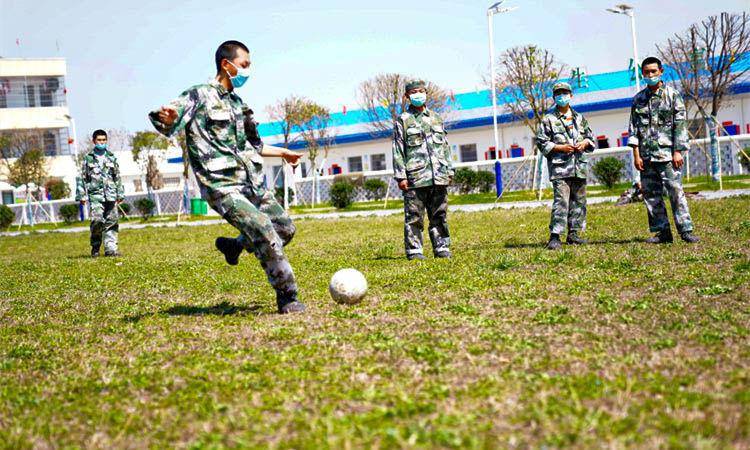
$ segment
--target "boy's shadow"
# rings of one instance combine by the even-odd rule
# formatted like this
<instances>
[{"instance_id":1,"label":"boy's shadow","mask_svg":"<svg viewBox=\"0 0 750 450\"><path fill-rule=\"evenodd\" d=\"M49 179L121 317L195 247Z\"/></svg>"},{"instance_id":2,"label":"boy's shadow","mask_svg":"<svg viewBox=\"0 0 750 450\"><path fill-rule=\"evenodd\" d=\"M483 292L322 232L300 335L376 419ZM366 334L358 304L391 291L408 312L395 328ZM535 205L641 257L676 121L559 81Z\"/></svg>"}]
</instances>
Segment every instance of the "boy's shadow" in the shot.
<instances>
[{"instance_id":1,"label":"boy's shadow","mask_svg":"<svg viewBox=\"0 0 750 450\"><path fill-rule=\"evenodd\" d=\"M261 310L262 306L259 304L255 304L248 306L239 306L225 301L212 306L176 305L160 311L156 313L147 313L124 317L123 321L131 323L137 323L143 318L160 314L164 314L172 316L199 316L208 315L225 316L238 314L243 315Z\"/></svg>"},{"instance_id":2,"label":"boy's shadow","mask_svg":"<svg viewBox=\"0 0 750 450\"><path fill-rule=\"evenodd\" d=\"M608 239L590 240L584 247L587 245L622 244L639 243L643 243L647 240L643 238L631 238L627 239ZM504 247L510 249L539 248L544 248L546 245L546 241L542 242L510 242L505 244ZM563 243L565 242L563 238Z\"/></svg>"}]
</instances>

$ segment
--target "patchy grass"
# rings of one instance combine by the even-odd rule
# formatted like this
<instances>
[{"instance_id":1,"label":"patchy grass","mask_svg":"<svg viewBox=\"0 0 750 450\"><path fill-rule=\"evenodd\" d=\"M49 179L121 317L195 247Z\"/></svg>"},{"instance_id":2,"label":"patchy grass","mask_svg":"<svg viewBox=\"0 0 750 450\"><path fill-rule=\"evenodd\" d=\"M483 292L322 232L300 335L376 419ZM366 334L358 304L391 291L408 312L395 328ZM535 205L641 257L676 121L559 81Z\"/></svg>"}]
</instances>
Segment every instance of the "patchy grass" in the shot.
<instances>
[{"instance_id":1,"label":"patchy grass","mask_svg":"<svg viewBox=\"0 0 750 450\"><path fill-rule=\"evenodd\" d=\"M274 297L256 261L246 254L238 267L228 267L212 248L215 236L235 234L229 226L121 231L122 259L87 259L87 234L50 234L0 238L0 448L264 447L297 448L423 447L503 448L508 447L716 448L750 446L750 197L690 203L702 243L649 246L641 241L648 235L643 205L590 207L588 237L593 244L552 253L543 250L549 217L545 209L501 211L451 215L455 257L451 260L405 261L401 244L402 225L398 217L297 222L299 232L288 251L310 314L284 317L274 314ZM364 303L350 308L334 304L326 293L329 276L342 266L363 270L372 288Z\"/></svg>"}]
</instances>

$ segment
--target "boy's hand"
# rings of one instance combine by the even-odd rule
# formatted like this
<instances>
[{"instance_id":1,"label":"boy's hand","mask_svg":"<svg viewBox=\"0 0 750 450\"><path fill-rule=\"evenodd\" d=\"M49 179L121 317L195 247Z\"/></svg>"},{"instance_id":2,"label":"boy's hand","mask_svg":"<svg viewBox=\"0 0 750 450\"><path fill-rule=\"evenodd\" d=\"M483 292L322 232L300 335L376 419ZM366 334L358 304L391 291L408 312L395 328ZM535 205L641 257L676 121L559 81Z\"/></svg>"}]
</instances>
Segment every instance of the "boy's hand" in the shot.
<instances>
[{"instance_id":1,"label":"boy's hand","mask_svg":"<svg viewBox=\"0 0 750 450\"><path fill-rule=\"evenodd\" d=\"M569 153L573 153L576 149L577 148L569 144L557 144L554 149L559 152L569 154Z\"/></svg>"},{"instance_id":2,"label":"boy's hand","mask_svg":"<svg viewBox=\"0 0 750 450\"><path fill-rule=\"evenodd\" d=\"M289 151L291 150L286 150L282 153L281 157L293 167L298 167L300 158L304 155L300 152Z\"/></svg>"},{"instance_id":3,"label":"boy's hand","mask_svg":"<svg viewBox=\"0 0 750 450\"><path fill-rule=\"evenodd\" d=\"M407 191L408 189L408 181L406 180L400 180L398 184L399 189L403 191Z\"/></svg>"},{"instance_id":4,"label":"boy's hand","mask_svg":"<svg viewBox=\"0 0 750 450\"><path fill-rule=\"evenodd\" d=\"M684 159L680 151L675 151L673 154L673 165L675 169L680 170L682 167L684 163Z\"/></svg>"},{"instance_id":5,"label":"boy's hand","mask_svg":"<svg viewBox=\"0 0 750 450\"><path fill-rule=\"evenodd\" d=\"M175 107L169 106L162 106L158 114L158 118L160 122L166 126L170 126L174 124L178 117L178 113Z\"/></svg>"},{"instance_id":6,"label":"boy's hand","mask_svg":"<svg viewBox=\"0 0 750 450\"><path fill-rule=\"evenodd\" d=\"M641 172L644 170L644 164L643 160L640 156L636 156L634 160L634 164L636 169Z\"/></svg>"}]
</instances>

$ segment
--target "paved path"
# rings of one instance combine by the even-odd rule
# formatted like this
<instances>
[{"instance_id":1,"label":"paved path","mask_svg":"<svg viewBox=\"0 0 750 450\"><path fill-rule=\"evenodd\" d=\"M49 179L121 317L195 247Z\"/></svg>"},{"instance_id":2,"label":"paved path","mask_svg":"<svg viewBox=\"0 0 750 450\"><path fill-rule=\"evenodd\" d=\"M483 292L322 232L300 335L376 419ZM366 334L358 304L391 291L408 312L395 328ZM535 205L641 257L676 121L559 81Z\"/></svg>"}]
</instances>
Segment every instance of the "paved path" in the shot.
<instances>
[{"instance_id":1,"label":"paved path","mask_svg":"<svg viewBox=\"0 0 750 450\"><path fill-rule=\"evenodd\" d=\"M537 201L504 202L462 205L454 205L449 207L450 212L477 212L495 209L505 209L551 207L552 200ZM401 214L403 209L385 209L381 210L373 210L342 212L299 214L292 215L292 219L321 219L325 220L352 217L378 217ZM190 227L197 226L216 225L225 223L224 219L207 219L203 220L182 222L120 223L120 229L141 229L149 227L172 227L183 226ZM36 233L70 233L89 232L89 227L72 227L70 228L51 229L28 231L17 231L1 232L0 236L15 236ZM738 189L736 190L714 191L700 192L698 199L712 200L750 194L750 189ZM614 203L618 197L591 197L587 199L587 204Z\"/></svg>"}]
</instances>

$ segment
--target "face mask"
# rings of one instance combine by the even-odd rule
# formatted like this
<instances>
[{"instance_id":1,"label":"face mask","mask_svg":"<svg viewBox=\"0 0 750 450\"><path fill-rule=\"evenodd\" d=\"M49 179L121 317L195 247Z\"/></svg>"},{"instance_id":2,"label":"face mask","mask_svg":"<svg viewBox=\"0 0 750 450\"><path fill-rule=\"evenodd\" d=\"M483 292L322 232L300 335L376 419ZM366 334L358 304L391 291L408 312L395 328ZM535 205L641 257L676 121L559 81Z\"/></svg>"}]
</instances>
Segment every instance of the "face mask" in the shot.
<instances>
[{"instance_id":1,"label":"face mask","mask_svg":"<svg viewBox=\"0 0 750 450\"><path fill-rule=\"evenodd\" d=\"M571 97L570 94L560 94L554 96L555 104L556 102L557 106L563 107L567 106L570 102Z\"/></svg>"},{"instance_id":2,"label":"face mask","mask_svg":"<svg viewBox=\"0 0 750 450\"><path fill-rule=\"evenodd\" d=\"M95 144L94 148L97 150L102 151L106 150L107 148L107 144Z\"/></svg>"},{"instance_id":3,"label":"face mask","mask_svg":"<svg viewBox=\"0 0 750 450\"><path fill-rule=\"evenodd\" d=\"M646 82L648 86L653 86L658 85L661 80L661 75L657 75L653 77L644 77L644 81Z\"/></svg>"},{"instance_id":4,"label":"face mask","mask_svg":"<svg viewBox=\"0 0 750 450\"><path fill-rule=\"evenodd\" d=\"M424 105L426 101L427 97L426 93L414 93L409 96L410 101L412 105L416 107L420 107Z\"/></svg>"},{"instance_id":5,"label":"face mask","mask_svg":"<svg viewBox=\"0 0 750 450\"><path fill-rule=\"evenodd\" d=\"M230 75L230 80L234 88L239 88L245 84L250 75L250 68L240 68L235 65L230 61L228 61L231 65L237 69L237 76L232 77L227 70L227 75Z\"/></svg>"}]
</instances>

